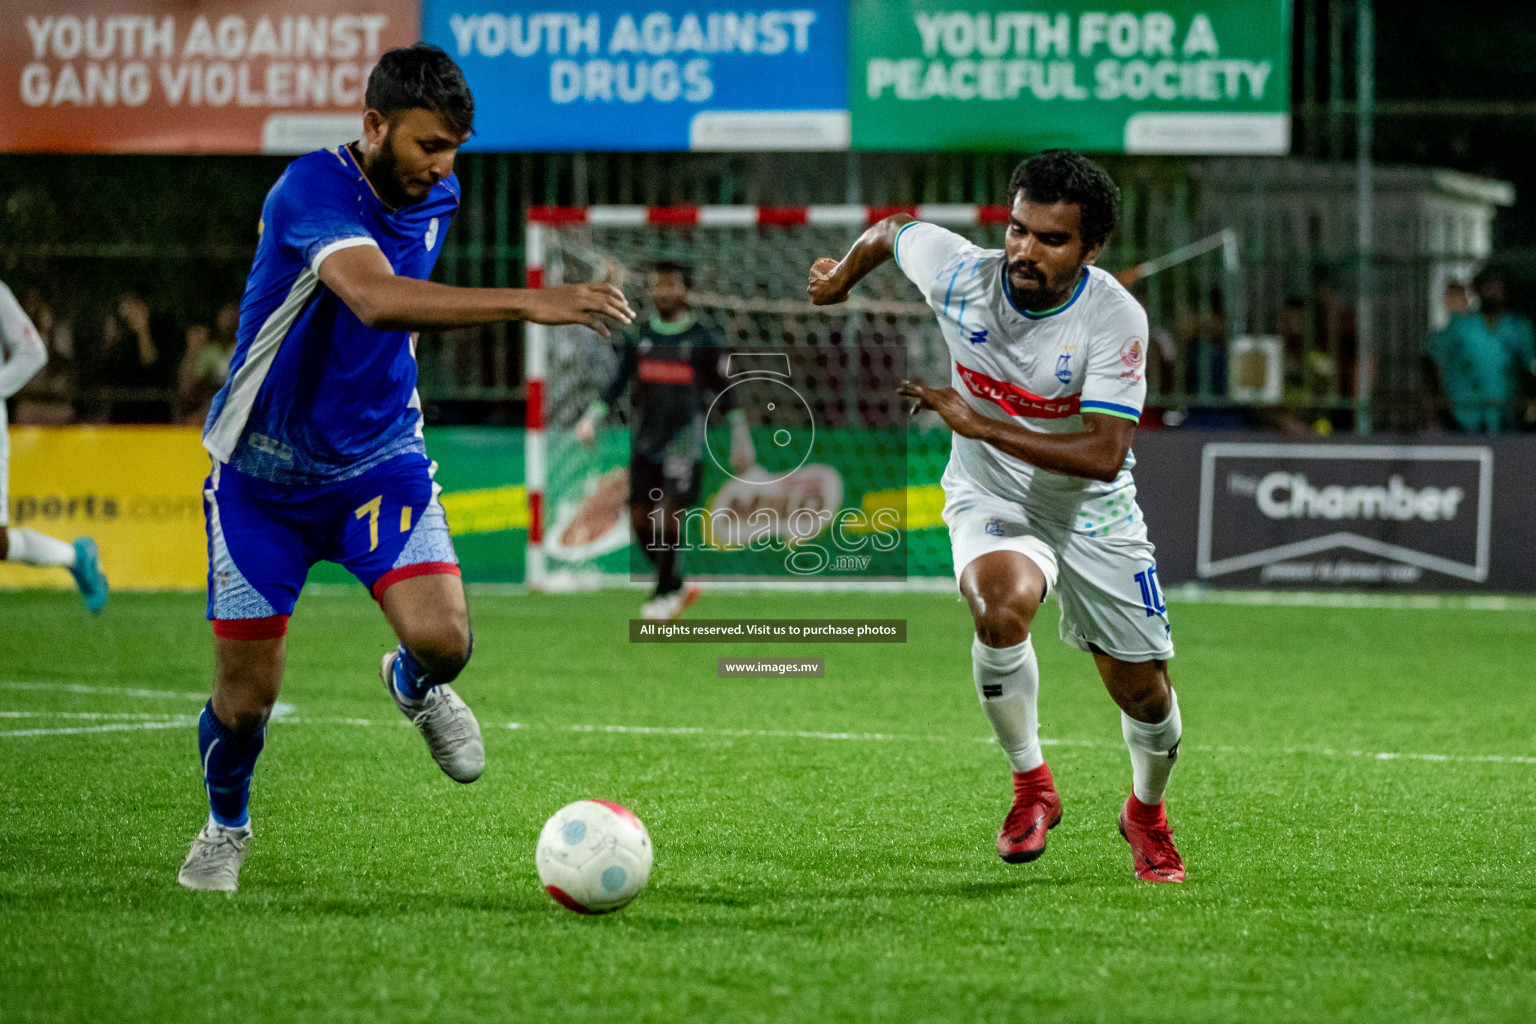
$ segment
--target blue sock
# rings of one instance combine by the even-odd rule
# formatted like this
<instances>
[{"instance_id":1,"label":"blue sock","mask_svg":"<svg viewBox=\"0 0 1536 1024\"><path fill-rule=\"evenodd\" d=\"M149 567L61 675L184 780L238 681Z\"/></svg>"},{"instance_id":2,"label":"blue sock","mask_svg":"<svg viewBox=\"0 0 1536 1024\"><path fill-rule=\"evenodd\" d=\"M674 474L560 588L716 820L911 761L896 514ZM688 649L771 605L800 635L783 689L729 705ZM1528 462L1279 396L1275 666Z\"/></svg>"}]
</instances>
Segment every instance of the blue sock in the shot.
<instances>
[{"instance_id":1,"label":"blue sock","mask_svg":"<svg viewBox=\"0 0 1536 1024\"><path fill-rule=\"evenodd\" d=\"M394 684L397 691L406 700L418 701L425 698L429 690L436 686L452 682L462 670L446 677L433 674L420 663L402 642L397 648L398 656L393 666ZM473 635L471 632L469 644L471 655L473 650ZM465 665L470 660L466 656Z\"/></svg>"},{"instance_id":2,"label":"blue sock","mask_svg":"<svg viewBox=\"0 0 1536 1024\"><path fill-rule=\"evenodd\" d=\"M212 815L218 823L227 827L242 827L249 822L248 806L251 780L256 760L264 745L264 728L253 735L244 736L236 734L216 717L209 700L199 719L199 748Z\"/></svg>"}]
</instances>

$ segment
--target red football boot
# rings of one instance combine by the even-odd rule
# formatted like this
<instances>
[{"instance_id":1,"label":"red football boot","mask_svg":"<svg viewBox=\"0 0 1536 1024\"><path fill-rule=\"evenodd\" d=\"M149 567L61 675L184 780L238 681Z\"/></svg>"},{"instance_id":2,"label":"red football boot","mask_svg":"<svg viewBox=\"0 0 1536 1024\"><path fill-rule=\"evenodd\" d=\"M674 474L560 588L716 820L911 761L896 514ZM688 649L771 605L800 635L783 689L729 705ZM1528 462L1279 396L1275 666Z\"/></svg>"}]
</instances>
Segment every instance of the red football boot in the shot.
<instances>
[{"instance_id":1,"label":"red football boot","mask_svg":"<svg viewBox=\"0 0 1536 1024\"><path fill-rule=\"evenodd\" d=\"M1039 858L1045 851L1048 830L1058 825L1062 818L1061 801L1047 765L1043 764L1027 773L1013 773L1014 802L997 837L997 851L1002 860L1008 863L1026 863Z\"/></svg>"},{"instance_id":2,"label":"red football boot","mask_svg":"<svg viewBox=\"0 0 1536 1024\"><path fill-rule=\"evenodd\" d=\"M1122 809L1119 818L1119 831L1132 848L1134 872L1139 880L1157 883L1182 883L1185 879L1185 871L1182 859L1172 840L1171 829L1166 817L1164 804L1148 805L1143 803L1132 794Z\"/></svg>"}]
</instances>

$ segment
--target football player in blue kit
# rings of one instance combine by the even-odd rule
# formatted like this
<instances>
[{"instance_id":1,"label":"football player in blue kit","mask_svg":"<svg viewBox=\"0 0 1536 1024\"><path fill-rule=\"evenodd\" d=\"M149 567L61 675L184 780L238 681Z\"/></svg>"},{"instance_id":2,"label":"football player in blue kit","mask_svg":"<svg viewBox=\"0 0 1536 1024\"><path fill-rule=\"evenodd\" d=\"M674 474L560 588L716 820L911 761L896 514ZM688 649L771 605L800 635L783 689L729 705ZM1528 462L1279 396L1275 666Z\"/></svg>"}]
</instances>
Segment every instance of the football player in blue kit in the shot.
<instances>
[{"instance_id":1,"label":"football player in blue kit","mask_svg":"<svg viewBox=\"0 0 1536 1024\"><path fill-rule=\"evenodd\" d=\"M522 319L545 324L583 324L607 336L610 324L628 325L635 315L617 288L602 282L536 290L451 287L427 281L460 199L452 162L473 127L473 99L459 68L437 47L421 44L384 53L368 78L361 139L291 162L265 199L258 248L242 301L236 349L227 383L214 399L202 437L213 463L204 491L209 560L207 617L213 622L217 677L198 729L201 760L211 811L178 876L190 889L234 891L252 834L248 805L251 776L282 681L287 623L311 565L323 559L340 563L368 588L400 642L381 662L380 676L391 698L421 732L437 765L457 782L473 782L484 769L484 748L476 718L451 686L469 660L473 642L457 561L423 441L414 332Z\"/></svg>"}]
</instances>

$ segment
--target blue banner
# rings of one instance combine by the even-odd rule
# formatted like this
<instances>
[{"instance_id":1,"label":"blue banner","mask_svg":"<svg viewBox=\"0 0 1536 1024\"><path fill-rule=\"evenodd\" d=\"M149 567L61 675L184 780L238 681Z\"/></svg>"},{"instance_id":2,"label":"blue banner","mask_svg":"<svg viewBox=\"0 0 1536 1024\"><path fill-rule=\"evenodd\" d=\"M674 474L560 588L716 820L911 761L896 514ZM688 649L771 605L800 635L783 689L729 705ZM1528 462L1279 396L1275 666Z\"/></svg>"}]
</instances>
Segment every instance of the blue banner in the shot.
<instances>
[{"instance_id":1,"label":"blue banner","mask_svg":"<svg viewBox=\"0 0 1536 1024\"><path fill-rule=\"evenodd\" d=\"M707 3L658 0L643 5L597 0L556 11L525 0L424 0L423 38L444 48L463 67L476 99L476 134L465 150L517 151L600 150L840 150L848 147L850 130L847 109L848 10L843 0L816 0L791 8L710 7Z\"/></svg>"}]
</instances>

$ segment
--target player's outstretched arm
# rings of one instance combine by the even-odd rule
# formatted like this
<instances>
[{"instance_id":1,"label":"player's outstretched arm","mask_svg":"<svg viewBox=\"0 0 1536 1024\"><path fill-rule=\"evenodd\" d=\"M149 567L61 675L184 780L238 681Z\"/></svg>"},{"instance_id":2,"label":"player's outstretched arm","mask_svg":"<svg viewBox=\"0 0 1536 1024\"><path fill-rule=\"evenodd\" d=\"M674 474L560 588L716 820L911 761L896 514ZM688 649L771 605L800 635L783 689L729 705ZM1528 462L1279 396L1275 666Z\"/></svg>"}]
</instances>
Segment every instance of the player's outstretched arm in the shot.
<instances>
[{"instance_id":1,"label":"player's outstretched arm","mask_svg":"<svg viewBox=\"0 0 1536 1024\"><path fill-rule=\"evenodd\" d=\"M906 213L899 213L885 218L871 226L864 232L841 261L828 257L817 259L810 270L808 294L814 305L830 305L845 301L855 284L893 256L896 237L901 228L916 219Z\"/></svg>"},{"instance_id":2,"label":"player's outstretched arm","mask_svg":"<svg viewBox=\"0 0 1536 1024\"><path fill-rule=\"evenodd\" d=\"M953 388L930 389L920 381L903 381L898 393L916 400L913 412L925 409L936 411L957 434L986 443L1009 455L1042 469L1067 475L1108 482L1115 480L1123 466L1132 444L1136 422L1116 416L1084 412L1082 432L1060 434L1039 433L1013 423L981 415Z\"/></svg>"},{"instance_id":3,"label":"player's outstretched arm","mask_svg":"<svg viewBox=\"0 0 1536 1024\"><path fill-rule=\"evenodd\" d=\"M320 263L319 278L368 326L385 330L423 330L461 327L515 320L553 325L574 324L585 326L606 337L611 334L609 321L628 326L636 315L616 286L606 282L552 286L544 289L479 288L455 287L396 275L381 251L369 244L334 251Z\"/></svg>"}]
</instances>

